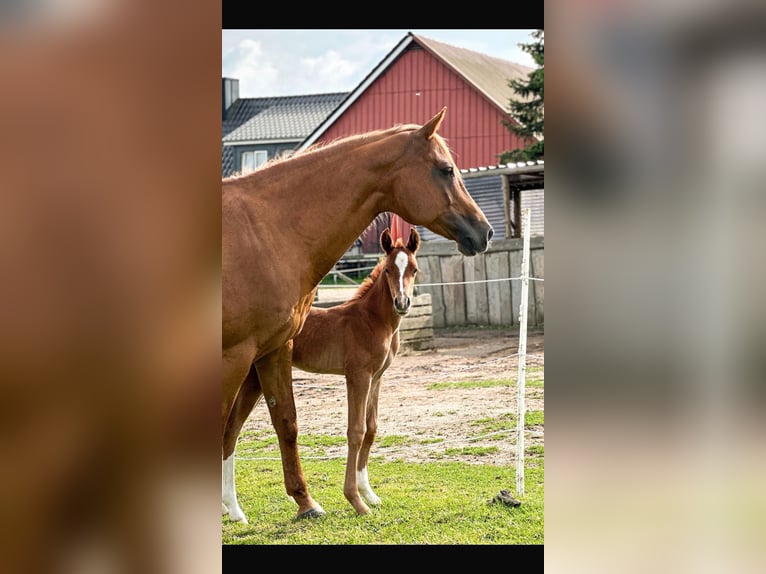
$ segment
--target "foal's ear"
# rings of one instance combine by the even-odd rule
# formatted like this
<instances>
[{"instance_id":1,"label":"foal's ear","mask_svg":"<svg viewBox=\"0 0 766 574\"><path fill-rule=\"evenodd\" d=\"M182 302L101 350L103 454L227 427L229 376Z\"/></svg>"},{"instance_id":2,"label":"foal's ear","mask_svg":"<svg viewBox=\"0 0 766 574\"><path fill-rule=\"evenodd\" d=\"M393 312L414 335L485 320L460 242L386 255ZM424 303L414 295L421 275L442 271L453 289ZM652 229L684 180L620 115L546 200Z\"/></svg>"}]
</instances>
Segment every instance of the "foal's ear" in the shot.
<instances>
[{"instance_id":1,"label":"foal's ear","mask_svg":"<svg viewBox=\"0 0 766 574\"><path fill-rule=\"evenodd\" d=\"M381 234L380 239L380 244L384 251L387 255L393 248L393 241L390 233L390 229L386 228Z\"/></svg>"},{"instance_id":2,"label":"foal's ear","mask_svg":"<svg viewBox=\"0 0 766 574\"><path fill-rule=\"evenodd\" d=\"M420 243L420 236L416 229L413 226L410 230L410 234L407 245L407 249L414 254L419 249Z\"/></svg>"},{"instance_id":3,"label":"foal's ear","mask_svg":"<svg viewBox=\"0 0 766 574\"><path fill-rule=\"evenodd\" d=\"M446 106L438 113L418 130L418 134L419 134L427 140L432 138L432 137L437 131L445 115L446 111Z\"/></svg>"}]
</instances>

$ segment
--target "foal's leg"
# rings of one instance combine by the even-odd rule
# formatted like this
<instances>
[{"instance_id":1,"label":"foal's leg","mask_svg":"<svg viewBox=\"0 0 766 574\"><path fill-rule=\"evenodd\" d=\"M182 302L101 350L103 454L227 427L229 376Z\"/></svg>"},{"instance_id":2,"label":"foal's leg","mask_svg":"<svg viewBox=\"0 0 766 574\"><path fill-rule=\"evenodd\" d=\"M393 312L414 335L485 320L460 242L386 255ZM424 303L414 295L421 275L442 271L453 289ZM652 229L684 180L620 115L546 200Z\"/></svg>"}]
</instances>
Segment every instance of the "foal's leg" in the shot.
<instances>
[{"instance_id":1,"label":"foal's leg","mask_svg":"<svg viewBox=\"0 0 766 574\"><path fill-rule=\"evenodd\" d=\"M370 510L360 496L357 481L357 472L359 457L366 431L366 413L372 375L368 372L362 371L354 372L349 370L346 375L348 404L348 412L347 435L348 449L344 488L344 495L359 514L367 514Z\"/></svg>"},{"instance_id":2,"label":"foal's leg","mask_svg":"<svg viewBox=\"0 0 766 574\"><path fill-rule=\"evenodd\" d=\"M368 470L369 455L377 433L378 423L378 406L381 381L383 374L392 363L398 351L400 342L398 328L392 335L389 350L383 365L373 376L367 405L366 418L366 431L357 463L357 470L358 490L368 504L375 506L380 504L381 500L372 489L369 483Z\"/></svg>"},{"instance_id":3,"label":"foal's leg","mask_svg":"<svg viewBox=\"0 0 766 574\"><path fill-rule=\"evenodd\" d=\"M292 366L291 362L292 340L277 350L260 359L255 363L259 380L269 409L270 417L278 438L281 453L284 482L287 494L292 497L298 505L298 518L315 517L325 514L321 506L313 500L309 493L300 462L297 443L298 427L292 387Z\"/></svg>"},{"instance_id":4,"label":"foal's leg","mask_svg":"<svg viewBox=\"0 0 766 574\"><path fill-rule=\"evenodd\" d=\"M222 514L228 513L231 521L247 524L248 522L238 503L235 485L234 466L234 453L238 437L245 422L262 395L260 384L255 367L251 366L249 373L242 386L235 402L224 433L222 475Z\"/></svg>"},{"instance_id":5,"label":"foal's leg","mask_svg":"<svg viewBox=\"0 0 766 574\"><path fill-rule=\"evenodd\" d=\"M358 491L368 504L375 506L380 504L381 500L372 489L369 483L368 470L368 461L371 448L376 436L377 430L378 408L378 401L382 372L378 372L373 378L367 403L366 418L366 430L359 455L356 468L358 487Z\"/></svg>"}]
</instances>

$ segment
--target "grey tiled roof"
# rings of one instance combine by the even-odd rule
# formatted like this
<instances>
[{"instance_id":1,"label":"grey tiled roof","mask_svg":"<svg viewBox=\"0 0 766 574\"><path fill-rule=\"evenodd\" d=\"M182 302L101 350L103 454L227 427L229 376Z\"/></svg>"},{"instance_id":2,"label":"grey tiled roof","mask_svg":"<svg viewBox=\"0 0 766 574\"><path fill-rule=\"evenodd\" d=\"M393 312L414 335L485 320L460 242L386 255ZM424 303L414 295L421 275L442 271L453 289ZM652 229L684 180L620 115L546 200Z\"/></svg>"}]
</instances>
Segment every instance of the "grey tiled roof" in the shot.
<instances>
[{"instance_id":1,"label":"grey tiled roof","mask_svg":"<svg viewBox=\"0 0 766 574\"><path fill-rule=\"evenodd\" d=\"M231 143L249 141L288 140L302 140L314 130L343 100L348 95L347 91L338 93L264 98L240 98L228 110L223 125L223 143Z\"/></svg>"},{"instance_id":2,"label":"grey tiled roof","mask_svg":"<svg viewBox=\"0 0 766 574\"><path fill-rule=\"evenodd\" d=\"M235 157L234 148L231 146L222 145L222 177L227 177L233 174L235 169Z\"/></svg>"}]
</instances>

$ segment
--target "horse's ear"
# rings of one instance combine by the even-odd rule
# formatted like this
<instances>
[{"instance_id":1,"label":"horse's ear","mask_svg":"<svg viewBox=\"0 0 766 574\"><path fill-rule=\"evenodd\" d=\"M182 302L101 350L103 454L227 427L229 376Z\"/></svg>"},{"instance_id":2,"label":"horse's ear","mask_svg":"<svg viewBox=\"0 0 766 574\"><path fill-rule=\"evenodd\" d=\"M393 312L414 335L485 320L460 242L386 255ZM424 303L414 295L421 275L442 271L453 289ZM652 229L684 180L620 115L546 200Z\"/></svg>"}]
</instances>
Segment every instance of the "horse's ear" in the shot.
<instances>
[{"instance_id":1,"label":"horse's ear","mask_svg":"<svg viewBox=\"0 0 766 574\"><path fill-rule=\"evenodd\" d=\"M387 228L381 233L380 240L380 244L384 251L387 255L393 248L393 243L389 228Z\"/></svg>"},{"instance_id":2,"label":"horse's ear","mask_svg":"<svg viewBox=\"0 0 766 574\"><path fill-rule=\"evenodd\" d=\"M446 106L430 120L419 129L418 133L427 140L431 139L432 137L437 131L445 115L446 111Z\"/></svg>"},{"instance_id":3,"label":"horse's ear","mask_svg":"<svg viewBox=\"0 0 766 574\"><path fill-rule=\"evenodd\" d=\"M410 234L409 239L407 245L407 249L414 254L419 249L420 243L420 236L414 226L410 230Z\"/></svg>"}]
</instances>

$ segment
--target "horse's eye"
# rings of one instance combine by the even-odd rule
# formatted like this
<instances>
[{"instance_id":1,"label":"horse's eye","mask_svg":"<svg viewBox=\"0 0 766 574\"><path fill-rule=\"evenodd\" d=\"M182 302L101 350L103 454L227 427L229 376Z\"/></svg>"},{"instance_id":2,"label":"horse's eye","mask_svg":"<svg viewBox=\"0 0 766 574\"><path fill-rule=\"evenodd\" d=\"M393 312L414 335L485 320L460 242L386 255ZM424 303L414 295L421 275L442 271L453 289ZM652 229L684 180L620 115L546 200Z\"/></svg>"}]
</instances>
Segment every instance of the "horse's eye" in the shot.
<instances>
[{"instance_id":1,"label":"horse's eye","mask_svg":"<svg viewBox=\"0 0 766 574\"><path fill-rule=\"evenodd\" d=\"M454 171L452 166L446 166L448 167L441 168L441 170L442 174L449 177L453 177L454 175Z\"/></svg>"}]
</instances>

